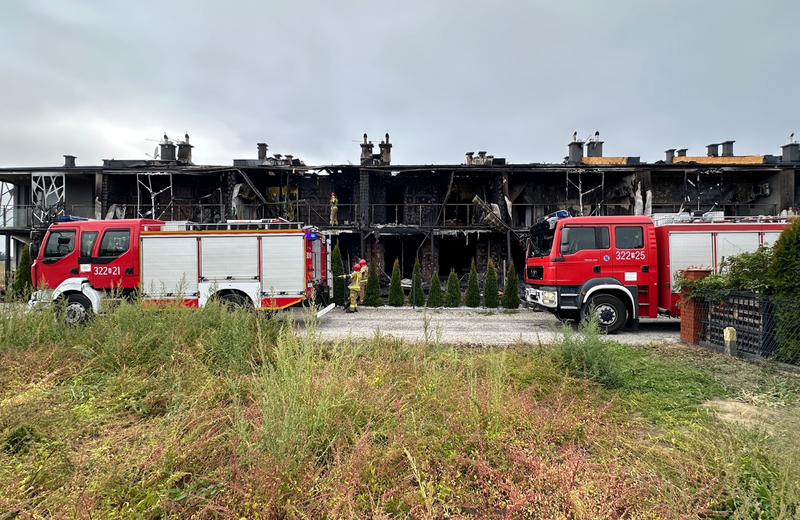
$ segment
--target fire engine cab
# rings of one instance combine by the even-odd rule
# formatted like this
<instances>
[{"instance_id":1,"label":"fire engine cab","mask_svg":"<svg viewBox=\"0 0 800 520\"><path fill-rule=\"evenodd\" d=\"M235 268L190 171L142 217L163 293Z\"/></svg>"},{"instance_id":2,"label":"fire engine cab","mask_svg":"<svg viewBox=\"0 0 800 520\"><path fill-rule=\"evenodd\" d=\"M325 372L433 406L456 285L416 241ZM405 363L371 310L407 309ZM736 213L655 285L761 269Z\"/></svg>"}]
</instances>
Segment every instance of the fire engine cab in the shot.
<instances>
[{"instance_id":1,"label":"fire engine cab","mask_svg":"<svg viewBox=\"0 0 800 520\"><path fill-rule=\"evenodd\" d=\"M44 301L65 303L65 321L72 323L85 321L92 313L100 313L103 300L111 298L130 298L138 294L146 301L181 300L186 306L203 306L211 299L218 299L226 305L268 309L280 309L313 298L327 289L329 271L326 240L316 229L285 221L231 221L221 224L177 223L146 219L114 220L87 220L68 217L50 226L34 259L30 274L37 290L31 297L31 305Z\"/></svg>"},{"instance_id":2,"label":"fire engine cab","mask_svg":"<svg viewBox=\"0 0 800 520\"><path fill-rule=\"evenodd\" d=\"M567 320L581 320L593 311L600 326L609 333L615 333L627 326L637 329L640 317L654 318L660 315L680 316L678 288L674 285L676 272L691 267L709 268L716 273L725 258L739 253L755 251L759 246L773 244L786 226L785 219L769 218L753 218L748 221L731 221L720 218L667 219L665 224L658 225L648 216L607 216L571 217L564 211L540 219L530 230L525 266L526 298L529 304L542 307Z\"/></svg>"}]
</instances>

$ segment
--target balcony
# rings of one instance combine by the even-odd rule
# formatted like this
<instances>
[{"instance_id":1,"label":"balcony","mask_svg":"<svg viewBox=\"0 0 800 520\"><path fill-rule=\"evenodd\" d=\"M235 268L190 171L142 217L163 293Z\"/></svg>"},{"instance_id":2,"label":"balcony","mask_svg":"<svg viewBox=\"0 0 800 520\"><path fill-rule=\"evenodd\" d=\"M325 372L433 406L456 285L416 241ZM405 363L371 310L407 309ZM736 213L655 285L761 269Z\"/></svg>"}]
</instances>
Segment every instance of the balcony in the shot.
<instances>
[{"instance_id":1,"label":"balcony","mask_svg":"<svg viewBox=\"0 0 800 520\"><path fill-rule=\"evenodd\" d=\"M53 212L45 212L38 208L32 205L4 205L0 207L0 229L26 230L35 227L43 226L45 222L50 222L53 216L70 215L88 218L94 218L94 205L67 205L64 209Z\"/></svg>"}]
</instances>

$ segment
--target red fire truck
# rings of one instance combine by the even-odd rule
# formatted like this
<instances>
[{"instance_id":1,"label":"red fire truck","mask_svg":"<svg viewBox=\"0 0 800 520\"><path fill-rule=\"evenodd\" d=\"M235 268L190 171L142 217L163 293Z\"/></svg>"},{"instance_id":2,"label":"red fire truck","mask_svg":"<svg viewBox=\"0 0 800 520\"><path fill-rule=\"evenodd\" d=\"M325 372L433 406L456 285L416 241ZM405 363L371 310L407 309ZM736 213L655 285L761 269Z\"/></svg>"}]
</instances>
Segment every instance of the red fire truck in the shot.
<instances>
[{"instance_id":1,"label":"red fire truck","mask_svg":"<svg viewBox=\"0 0 800 520\"><path fill-rule=\"evenodd\" d=\"M754 218L749 221L727 221L721 218L672 217L660 226L647 216L610 216L572 217L563 211L541 219L531 228L525 265L526 299L529 304L540 306L567 320L581 320L592 310L602 328L612 335L626 326L637 329L640 317L654 318L660 315L680 316L679 295L675 283L676 272L691 267L709 268L716 273L723 259L735 254L754 251L760 246L773 244L787 224L784 218Z\"/></svg>"},{"instance_id":2,"label":"red fire truck","mask_svg":"<svg viewBox=\"0 0 800 520\"><path fill-rule=\"evenodd\" d=\"M281 309L312 298L326 290L329 270L326 239L315 229L284 221L231 221L221 224L176 223L145 219L115 220L86 220L67 217L49 227L31 268L32 279L38 291L32 295L31 306L41 301L65 303L65 320L70 323L85 321L91 313L99 313L104 299L130 297L138 293L143 300L156 301L182 300L186 306L202 306L215 297L226 305L271 309Z\"/></svg>"}]
</instances>

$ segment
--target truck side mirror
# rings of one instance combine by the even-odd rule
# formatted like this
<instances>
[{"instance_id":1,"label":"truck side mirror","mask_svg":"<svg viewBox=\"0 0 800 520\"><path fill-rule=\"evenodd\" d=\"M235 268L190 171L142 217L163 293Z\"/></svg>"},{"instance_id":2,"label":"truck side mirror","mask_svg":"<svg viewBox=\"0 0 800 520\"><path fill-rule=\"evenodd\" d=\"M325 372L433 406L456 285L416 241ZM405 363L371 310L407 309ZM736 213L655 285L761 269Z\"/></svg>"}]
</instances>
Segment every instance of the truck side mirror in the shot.
<instances>
[{"instance_id":1,"label":"truck side mirror","mask_svg":"<svg viewBox=\"0 0 800 520\"><path fill-rule=\"evenodd\" d=\"M570 237L570 229L565 227L561 229L560 252L561 256L569 251Z\"/></svg>"}]
</instances>

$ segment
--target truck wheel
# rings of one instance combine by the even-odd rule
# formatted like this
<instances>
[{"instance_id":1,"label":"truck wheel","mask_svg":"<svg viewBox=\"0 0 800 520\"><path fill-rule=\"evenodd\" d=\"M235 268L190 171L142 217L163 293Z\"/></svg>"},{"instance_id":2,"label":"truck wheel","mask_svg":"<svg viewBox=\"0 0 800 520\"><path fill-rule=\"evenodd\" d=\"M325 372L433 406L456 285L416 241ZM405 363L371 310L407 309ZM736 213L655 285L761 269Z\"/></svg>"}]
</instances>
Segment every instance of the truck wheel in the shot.
<instances>
[{"instance_id":1,"label":"truck wheel","mask_svg":"<svg viewBox=\"0 0 800 520\"><path fill-rule=\"evenodd\" d=\"M613 296L604 294L593 297L582 310L583 319L588 319L590 314L596 318L601 329L608 334L615 334L623 328L627 320L627 311L623 303L617 298Z\"/></svg>"},{"instance_id":2,"label":"truck wheel","mask_svg":"<svg viewBox=\"0 0 800 520\"><path fill-rule=\"evenodd\" d=\"M85 295L75 293L77 294L69 294L66 300L66 305L63 311L63 321L68 325L74 325L85 324L90 318L92 314L92 306L90 301Z\"/></svg>"},{"instance_id":3,"label":"truck wheel","mask_svg":"<svg viewBox=\"0 0 800 520\"><path fill-rule=\"evenodd\" d=\"M252 307L250 299L238 293L228 293L220 296L220 304L229 311L232 312L238 309L243 309L248 310Z\"/></svg>"}]
</instances>

